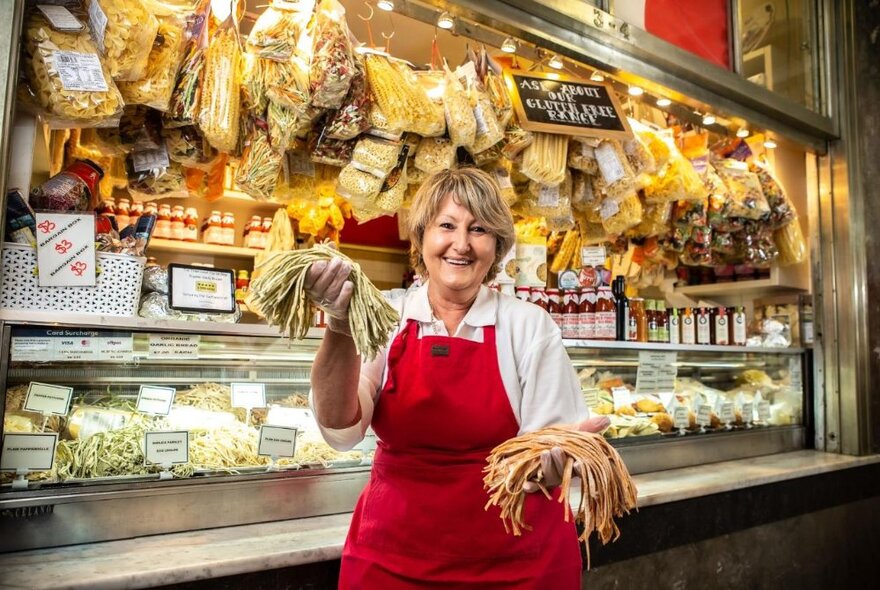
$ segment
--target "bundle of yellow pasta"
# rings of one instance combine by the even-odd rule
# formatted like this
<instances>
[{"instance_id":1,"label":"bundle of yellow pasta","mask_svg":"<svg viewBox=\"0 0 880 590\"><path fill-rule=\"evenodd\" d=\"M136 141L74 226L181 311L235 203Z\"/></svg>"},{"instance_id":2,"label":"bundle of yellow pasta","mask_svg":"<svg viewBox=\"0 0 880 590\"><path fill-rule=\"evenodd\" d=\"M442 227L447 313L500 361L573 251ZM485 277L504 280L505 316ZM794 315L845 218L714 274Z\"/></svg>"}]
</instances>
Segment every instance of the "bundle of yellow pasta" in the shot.
<instances>
[{"instance_id":1,"label":"bundle of yellow pasta","mask_svg":"<svg viewBox=\"0 0 880 590\"><path fill-rule=\"evenodd\" d=\"M106 26L103 36L103 47L99 39L98 44L103 53L104 60L113 78L118 81L132 81L141 79L146 71L149 54L156 36L159 24L154 15L144 7L144 3L139 0L90 0L89 4L90 12L102 11L106 19Z\"/></svg>"},{"instance_id":2,"label":"bundle of yellow pasta","mask_svg":"<svg viewBox=\"0 0 880 590\"><path fill-rule=\"evenodd\" d=\"M240 97L239 93L241 61L241 55L238 35L230 20L216 33L205 53L199 121L199 127L209 143L221 152L234 152L238 145L240 118Z\"/></svg>"},{"instance_id":3,"label":"bundle of yellow pasta","mask_svg":"<svg viewBox=\"0 0 880 590\"><path fill-rule=\"evenodd\" d=\"M424 136L442 135L445 129L445 123L412 72L406 64L382 55L368 53L366 60L367 77L373 98L386 118L390 127L412 131Z\"/></svg>"},{"instance_id":4,"label":"bundle of yellow pasta","mask_svg":"<svg viewBox=\"0 0 880 590\"><path fill-rule=\"evenodd\" d=\"M175 17L160 18L158 34L149 55L145 77L133 82L120 82L119 87L126 104L142 104L164 112L168 110L184 48L184 24Z\"/></svg>"},{"instance_id":5,"label":"bundle of yellow pasta","mask_svg":"<svg viewBox=\"0 0 880 590\"><path fill-rule=\"evenodd\" d=\"M24 69L28 82L26 102L32 102L41 110L41 114L51 120L70 127L99 124L121 114L123 105L121 96L87 31L79 32L62 32L54 30L40 11L34 11L29 17L25 28L24 59ZM62 77L60 69L64 69L68 72L84 67L90 70L88 83L70 76Z\"/></svg>"},{"instance_id":6,"label":"bundle of yellow pasta","mask_svg":"<svg viewBox=\"0 0 880 590\"><path fill-rule=\"evenodd\" d=\"M522 173L532 180L543 185L553 186L561 184L566 179L566 172L568 141L567 136L554 134L540 133L535 133L534 141L523 151L521 169Z\"/></svg>"}]
</instances>

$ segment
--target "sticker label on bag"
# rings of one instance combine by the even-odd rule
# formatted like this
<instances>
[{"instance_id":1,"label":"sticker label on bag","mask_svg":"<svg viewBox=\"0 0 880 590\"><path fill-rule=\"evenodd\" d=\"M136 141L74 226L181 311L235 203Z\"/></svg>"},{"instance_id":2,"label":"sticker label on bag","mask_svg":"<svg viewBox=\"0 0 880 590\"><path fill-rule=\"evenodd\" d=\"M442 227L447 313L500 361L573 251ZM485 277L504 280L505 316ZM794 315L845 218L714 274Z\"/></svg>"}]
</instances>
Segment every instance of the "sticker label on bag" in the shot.
<instances>
[{"instance_id":1,"label":"sticker label on bag","mask_svg":"<svg viewBox=\"0 0 880 590\"><path fill-rule=\"evenodd\" d=\"M625 171L621 162L611 143L604 142L594 150L595 156L601 173L607 185L612 185L623 178L625 175Z\"/></svg>"},{"instance_id":2,"label":"sticker label on bag","mask_svg":"<svg viewBox=\"0 0 880 590\"><path fill-rule=\"evenodd\" d=\"M47 5L38 5L37 7L49 21L51 27L56 30L61 31L80 31L84 28L82 24L65 6Z\"/></svg>"},{"instance_id":3,"label":"sticker label on bag","mask_svg":"<svg viewBox=\"0 0 880 590\"><path fill-rule=\"evenodd\" d=\"M560 198L560 190L559 186L552 186L542 185L540 188L538 198L538 206L541 207L554 208L559 206Z\"/></svg>"},{"instance_id":4,"label":"sticker label on bag","mask_svg":"<svg viewBox=\"0 0 880 590\"><path fill-rule=\"evenodd\" d=\"M97 1L91 1L89 7L89 28L92 36L98 48L102 53L106 53L105 44L105 34L108 18Z\"/></svg>"},{"instance_id":5,"label":"sticker label on bag","mask_svg":"<svg viewBox=\"0 0 880 590\"><path fill-rule=\"evenodd\" d=\"M166 146L164 145L156 149L142 150L132 151L132 155L133 167L135 172L140 172L158 169L166 169L170 164L170 162Z\"/></svg>"},{"instance_id":6,"label":"sticker label on bag","mask_svg":"<svg viewBox=\"0 0 880 590\"><path fill-rule=\"evenodd\" d=\"M63 89L67 90L97 92L107 92L108 88L103 72L99 56L91 53L84 53L59 51L52 54L52 60L61 82Z\"/></svg>"}]
</instances>

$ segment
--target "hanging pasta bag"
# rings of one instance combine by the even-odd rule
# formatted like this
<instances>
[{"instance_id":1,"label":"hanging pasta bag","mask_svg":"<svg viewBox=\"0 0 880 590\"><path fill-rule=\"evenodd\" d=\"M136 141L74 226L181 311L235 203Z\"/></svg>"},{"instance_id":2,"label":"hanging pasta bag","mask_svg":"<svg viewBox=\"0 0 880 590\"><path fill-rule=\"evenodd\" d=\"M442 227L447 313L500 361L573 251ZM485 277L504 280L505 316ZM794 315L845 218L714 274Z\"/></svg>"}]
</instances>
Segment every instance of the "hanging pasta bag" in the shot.
<instances>
[{"instance_id":1,"label":"hanging pasta bag","mask_svg":"<svg viewBox=\"0 0 880 590\"><path fill-rule=\"evenodd\" d=\"M198 124L205 138L219 151L227 153L236 153L239 140L240 115L241 49L236 25L231 15L220 26L211 39L205 54L205 59Z\"/></svg>"},{"instance_id":2,"label":"hanging pasta bag","mask_svg":"<svg viewBox=\"0 0 880 590\"><path fill-rule=\"evenodd\" d=\"M336 109L341 106L348 92L351 81L355 74L355 67L348 29L345 20L345 10L337 0L322 0L317 11L313 42L312 59L309 72L311 101L311 105L320 108Z\"/></svg>"}]
</instances>

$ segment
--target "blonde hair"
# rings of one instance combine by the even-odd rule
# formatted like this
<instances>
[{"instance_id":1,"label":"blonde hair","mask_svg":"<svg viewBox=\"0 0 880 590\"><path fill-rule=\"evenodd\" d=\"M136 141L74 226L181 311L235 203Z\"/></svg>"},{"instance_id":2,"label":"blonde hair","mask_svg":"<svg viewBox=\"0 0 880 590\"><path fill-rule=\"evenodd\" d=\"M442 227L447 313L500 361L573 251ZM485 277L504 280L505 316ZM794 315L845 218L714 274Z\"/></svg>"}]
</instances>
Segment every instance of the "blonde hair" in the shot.
<instances>
[{"instance_id":1,"label":"blonde hair","mask_svg":"<svg viewBox=\"0 0 880 590\"><path fill-rule=\"evenodd\" d=\"M496 239L495 259L483 282L488 283L498 274L500 262L516 241L512 214L502 197L499 186L489 174L477 168L461 168L440 171L428 177L422 184L414 196L408 220L409 238L411 242L410 260L413 267L422 277L428 277L422 254L423 238L426 227L438 214L442 201L447 195L451 195L454 201L468 210Z\"/></svg>"}]
</instances>

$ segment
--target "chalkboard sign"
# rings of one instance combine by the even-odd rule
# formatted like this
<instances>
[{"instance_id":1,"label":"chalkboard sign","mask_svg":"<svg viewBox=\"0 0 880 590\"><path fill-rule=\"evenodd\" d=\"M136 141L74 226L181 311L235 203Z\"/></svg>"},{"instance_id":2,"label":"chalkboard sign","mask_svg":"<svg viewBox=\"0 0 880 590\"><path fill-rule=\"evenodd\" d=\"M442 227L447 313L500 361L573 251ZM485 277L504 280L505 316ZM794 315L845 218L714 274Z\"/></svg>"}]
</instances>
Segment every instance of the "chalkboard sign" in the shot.
<instances>
[{"instance_id":1,"label":"chalkboard sign","mask_svg":"<svg viewBox=\"0 0 880 590\"><path fill-rule=\"evenodd\" d=\"M528 72L520 70L506 70L505 76L520 124L524 129L532 131L607 138L624 139L631 137L631 131L613 89L609 85L555 73Z\"/></svg>"}]
</instances>

